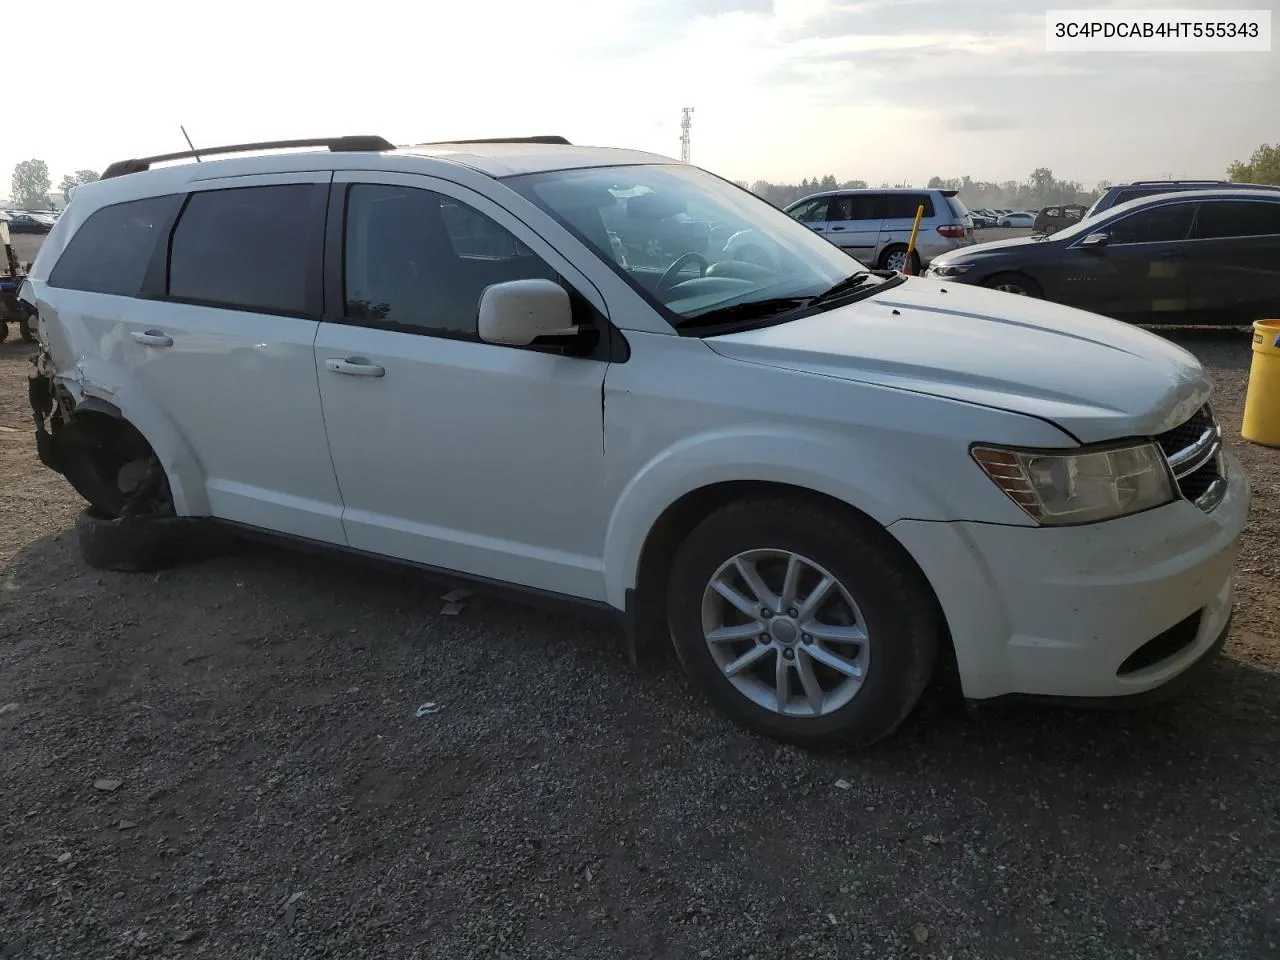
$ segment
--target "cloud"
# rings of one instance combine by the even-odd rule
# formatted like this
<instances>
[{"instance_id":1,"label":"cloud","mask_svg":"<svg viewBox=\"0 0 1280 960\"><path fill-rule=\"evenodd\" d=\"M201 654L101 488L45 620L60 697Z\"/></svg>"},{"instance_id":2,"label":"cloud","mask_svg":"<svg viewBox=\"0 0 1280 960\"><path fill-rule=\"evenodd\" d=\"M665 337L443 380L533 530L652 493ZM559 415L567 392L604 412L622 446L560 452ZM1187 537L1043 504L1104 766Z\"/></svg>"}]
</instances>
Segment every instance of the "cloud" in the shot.
<instances>
[{"instance_id":1,"label":"cloud","mask_svg":"<svg viewBox=\"0 0 1280 960\"><path fill-rule=\"evenodd\" d=\"M948 129L957 132L986 132L1012 130L1026 126L1024 119L1008 115L978 110L966 110L956 114L949 114L945 119L945 124Z\"/></svg>"}]
</instances>

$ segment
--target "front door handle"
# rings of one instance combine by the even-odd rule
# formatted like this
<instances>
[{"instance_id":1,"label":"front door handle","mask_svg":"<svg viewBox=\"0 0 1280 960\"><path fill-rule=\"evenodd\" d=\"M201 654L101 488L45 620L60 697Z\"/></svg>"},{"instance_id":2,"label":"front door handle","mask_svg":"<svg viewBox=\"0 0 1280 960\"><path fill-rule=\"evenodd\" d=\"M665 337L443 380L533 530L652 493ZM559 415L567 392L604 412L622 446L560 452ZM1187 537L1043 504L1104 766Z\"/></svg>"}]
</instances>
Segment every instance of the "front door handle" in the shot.
<instances>
[{"instance_id":1,"label":"front door handle","mask_svg":"<svg viewBox=\"0 0 1280 960\"><path fill-rule=\"evenodd\" d=\"M842 231L847 228L843 226L833 226L829 227L830 231Z\"/></svg>"},{"instance_id":2,"label":"front door handle","mask_svg":"<svg viewBox=\"0 0 1280 960\"><path fill-rule=\"evenodd\" d=\"M172 338L160 331L156 330L149 330L140 332L136 331L131 334L132 338L138 343L146 346L157 347L167 347L173 344Z\"/></svg>"},{"instance_id":3,"label":"front door handle","mask_svg":"<svg viewBox=\"0 0 1280 960\"><path fill-rule=\"evenodd\" d=\"M353 358L329 358L326 362L327 369L340 375L366 377L383 377L386 369L363 358L351 357Z\"/></svg>"}]
</instances>

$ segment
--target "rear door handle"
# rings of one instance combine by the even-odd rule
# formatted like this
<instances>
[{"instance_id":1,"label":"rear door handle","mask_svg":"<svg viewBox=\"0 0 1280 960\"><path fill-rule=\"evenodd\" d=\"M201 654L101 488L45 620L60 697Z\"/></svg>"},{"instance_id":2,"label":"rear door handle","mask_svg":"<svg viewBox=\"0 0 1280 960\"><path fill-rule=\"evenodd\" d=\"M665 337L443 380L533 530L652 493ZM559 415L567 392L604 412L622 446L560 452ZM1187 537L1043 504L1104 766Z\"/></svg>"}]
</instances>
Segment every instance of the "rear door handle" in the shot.
<instances>
[{"instance_id":1,"label":"rear door handle","mask_svg":"<svg viewBox=\"0 0 1280 960\"><path fill-rule=\"evenodd\" d=\"M337 374L349 376L368 377L383 377L386 370L382 367L362 358L329 358L326 362L327 369Z\"/></svg>"},{"instance_id":2,"label":"rear door handle","mask_svg":"<svg viewBox=\"0 0 1280 960\"><path fill-rule=\"evenodd\" d=\"M1159 255L1158 259L1166 260L1177 259L1185 259L1187 255L1184 251L1173 251L1171 252L1167 252Z\"/></svg>"},{"instance_id":3,"label":"rear door handle","mask_svg":"<svg viewBox=\"0 0 1280 960\"><path fill-rule=\"evenodd\" d=\"M843 231L847 228L843 226L833 226L829 228L831 232L838 231Z\"/></svg>"},{"instance_id":4,"label":"rear door handle","mask_svg":"<svg viewBox=\"0 0 1280 960\"><path fill-rule=\"evenodd\" d=\"M139 331L132 332L131 336L137 343L148 346L155 347L167 347L172 345L173 341L171 337L158 330Z\"/></svg>"}]
</instances>

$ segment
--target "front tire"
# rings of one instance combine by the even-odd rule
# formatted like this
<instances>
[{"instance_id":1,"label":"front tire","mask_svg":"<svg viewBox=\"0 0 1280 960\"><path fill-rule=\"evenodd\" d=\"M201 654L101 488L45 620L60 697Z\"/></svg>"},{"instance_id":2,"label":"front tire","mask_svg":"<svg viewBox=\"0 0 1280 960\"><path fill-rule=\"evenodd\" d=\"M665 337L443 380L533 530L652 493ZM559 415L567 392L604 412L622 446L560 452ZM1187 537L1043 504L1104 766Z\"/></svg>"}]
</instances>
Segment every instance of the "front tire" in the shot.
<instances>
[{"instance_id":1,"label":"front tire","mask_svg":"<svg viewBox=\"0 0 1280 960\"><path fill-rule=\"evenodd\" d=\"M1037 298L1043 298L1043 291L1039 285L1029 277L1019 273L1001 273L984 280L982 286L1012 294Z\"/></svg>"},{"instance_id":2,"label":"front tire","mask_svg":"<svg viewBox=\"0 0 1280 960\"><path fill-rule=\"evenodd\" d=\"M203 519L149 515L115 516L89 505L76 516L75 530L82 557L90 568L118 572L152 572L171 568L210 556L224 549L229 541L227 536Z\"/></svg>"},{"instance_id":3,"label":"front tire","mask_svg":"<svg viewBox=\"0 0 1280 960\"><path fill-rule=\"evenodd\" d=\"M930 588L903 551L878 525L799 498L765 496L745 499L722 508L698 525L678 550L667 587L668 622L680 660L693 682L721 712L748 728L777 739L805 745L834 740L862 748L892 733L916 705L932 673L942 632L941 616Z\"/></svg>"}]
</instances>

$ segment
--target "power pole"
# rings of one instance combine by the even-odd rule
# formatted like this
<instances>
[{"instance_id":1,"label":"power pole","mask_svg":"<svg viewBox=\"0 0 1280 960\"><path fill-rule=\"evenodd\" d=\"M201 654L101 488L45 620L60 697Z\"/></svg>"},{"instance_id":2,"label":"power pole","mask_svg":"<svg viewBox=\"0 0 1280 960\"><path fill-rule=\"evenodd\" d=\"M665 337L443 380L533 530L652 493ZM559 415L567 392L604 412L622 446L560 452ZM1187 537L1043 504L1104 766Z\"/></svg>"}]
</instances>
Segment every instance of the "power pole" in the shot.
<instances>
[{"instance_id":1,"label":"power pole","mask_svg":"<svg viewBox=\"0 0 1280 960\"><path fill-rule=\"evenodd\" d=\"M691 140L690 136L691 122L691 118L694 111L692 107L682 108L681 137L681 162L688 163L691 161Z\"/></svg>"}]
</instances>

